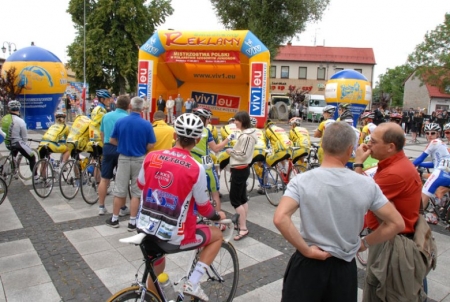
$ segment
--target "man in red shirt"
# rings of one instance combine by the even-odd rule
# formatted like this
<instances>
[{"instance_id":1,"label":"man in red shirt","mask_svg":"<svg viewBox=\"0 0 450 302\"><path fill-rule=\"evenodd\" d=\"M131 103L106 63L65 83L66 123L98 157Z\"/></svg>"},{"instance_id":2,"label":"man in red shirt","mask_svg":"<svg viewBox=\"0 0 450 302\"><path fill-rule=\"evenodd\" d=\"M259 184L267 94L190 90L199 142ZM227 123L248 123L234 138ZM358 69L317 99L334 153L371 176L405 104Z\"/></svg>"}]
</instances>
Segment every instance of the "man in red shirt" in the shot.
<instances>
[{"instance_id":1,"label":"man in red shirt","mask_svg":"<svg viewBox=\"0 0 450 302\"><path fill-rule=\"evenodd\" d=\"M355 161L355 172L362 173L362 164L370 154L374 158L379 160L377 172L374 177L375 182L379 185L383 193L395 206L403 218L405 223L405 229L395 237L402 236L402 248L404 252L416 248L412 240L414 233L414 226L419 216L419 207L421 200L421 192L422 184L419 176L411 161L405 155L403 148L405 141L404 133L402 129L398 124L392 123L382 123L371 134L371 138L367 145L362 143L357 150ZM363 301L382 301L377 296L376 291L380 286L389 287L393 286L393 282L387 283L380 285L379 276L375 276L372 270L371 266L383 252L382 249L388 244L394 244L389 242L371 246L370 241L367 241L369 247L370 245ZM374 230L379 226L379 222L371 211L367 213L367 223L370 230ZM415 282L419 282L418 286L407 290L414 291L413 295L419 295L420 291L422 278L419 277ZM411 279L418 274L413 261L411 271L406 268L403 268L411 274ZM390 288L385 290L391 294L405 295L403 292L396 292L396 288ZM392 264L390 259L384 263L384 267L378 267L378 269L384 269L388 272L388 266ZM392 275L395 281L400 278L404 278L404 274ZM403 238L409 238L404 241Z\"/></svg>"}]
</instances>

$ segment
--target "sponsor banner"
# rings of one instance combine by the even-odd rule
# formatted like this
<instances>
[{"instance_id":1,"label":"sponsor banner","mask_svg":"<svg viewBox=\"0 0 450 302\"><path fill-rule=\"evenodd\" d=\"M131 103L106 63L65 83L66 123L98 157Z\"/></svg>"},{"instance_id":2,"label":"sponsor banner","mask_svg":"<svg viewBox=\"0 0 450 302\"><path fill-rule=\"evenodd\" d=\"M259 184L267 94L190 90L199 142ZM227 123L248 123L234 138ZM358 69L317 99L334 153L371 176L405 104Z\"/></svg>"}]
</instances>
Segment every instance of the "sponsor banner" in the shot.
<instances>
[{"instance_id":1,"label":"sponsor banner","mask_svg":"<svg viewBox=\"0 0 450 302\"><path fill-rule=\"evenodd\" d=\"M239 110L241 97L237 96L233 96L221 94L213 94L205 92L201 92L193 91L191 96L197 103L199 107L206 107L213 111L230 112L236 112Z\"/></svg>"},{"instance_id":2,"label":"sponsor banner","mask_svg":"<svg viewBox=\"0 0 450 302\"><path fill-rule=\"evenodd\" d=\"M152 96L153 74L153 61L140 60L138 64L138 96L144 98L145 96L148 100L152 100Z\"/></svg>"},{"instance_id":3,"label":"sponsor banner","mask_svg":"<svg viewBox=\"0 0 450 302\"><path fill-rule=\"evenodd\" d=\"M259 62L251 63L250 86L250 93L249 112L251 116L257 117L261 117L265 116L266 87L267 65L266 63Z\"/></svg>"},{"instance_id":4,"label":"sponsor banner","mask_svg":"<svg viewBox=\"0 0 450 302\"><path fill-rule=\"evenodd\" d=\"M267 48L252 32L248 31L244 42L242 46L241 52L243 53L249 58L268 50Z\"/></svg>"},{"instance_id":5,"label":"sponsor banner","mask_svg":"<svg viewBox=\"0 0 450 302\"><path fill-rule=\"evenodd\" d=\"M166 54L166 63L191 63L226 64L240 64L239 51L200 51L178 50L169 50Z\"/></svg>"}]
</instances>

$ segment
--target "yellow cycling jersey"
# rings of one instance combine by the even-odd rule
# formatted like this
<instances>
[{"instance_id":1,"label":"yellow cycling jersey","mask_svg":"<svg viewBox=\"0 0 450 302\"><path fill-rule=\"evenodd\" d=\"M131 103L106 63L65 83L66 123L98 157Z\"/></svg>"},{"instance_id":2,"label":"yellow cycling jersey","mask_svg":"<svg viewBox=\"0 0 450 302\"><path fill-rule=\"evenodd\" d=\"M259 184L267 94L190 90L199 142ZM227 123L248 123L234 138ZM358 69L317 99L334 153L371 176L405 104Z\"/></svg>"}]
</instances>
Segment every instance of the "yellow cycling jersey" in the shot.
<instances>
[{"instance_id":1,"label":"yellow cycling jersey","mask_svg":"<svg viewBox=\"0 0 450 302\"><path fill-rule=\"evenodd\" d=\"M309 149L311 145L310 137L309 133L307 129L302 127L296 127L292 129L291 129L289 133L289 138L292 142L295 147L299 147L307 149Z\"/></svg>"},{"instance_id":2,"label":"yellow cycling jersey","mask_svg":"<svg viewBox=\"0 0 450 302\"><path fill-rule=\"evenodd\" d=\"M77 116L73 123L68 135L67 140L67 142L76 143L77 143L77 149L83 151L86 146L88 141L89 141L89 126L91 121L87 116L79 115L81 116Z\"/></svg>"},{"instance_id":3,"label":"yellow cycling jersey","mask_svg":"<svg viewBox=\"0 0 450 302\"><path fill-rule=\"evenodd\" d=\"M219 138L217 129L214 125L208 124L207 127L210 131L216 144L219 143Z\"/></svg>"},{"instance_id":4,"label":"yellow cycling jersey","mask_svg":"<svg viewBox=\"0 0 450 302\"><path fill-rule=\"evenodd\" d=\"M322 137L327 125L336 121L333 119L328 119L323 121L319 124L319 125L317 129L322 133Z\"/></svg>"},{"instance_id":5,"label":"yellow cycling jersey","mask_svg":"<svg viewBox=\"0 0 450 302\"><path fill-rule=\"evenodd\" d=\"M255 150L263 150L267 149L266 140L264 134L264 132L260 129L255 129L255 132L257 137L257 141L254 147Z\"/></svg>"},{"instance_id":6,"label":"yellow cycling jersey","mask_svg":"<svg viewBox=\"0 0 450 302\"><path fill-rule=\"evenodd\" d=\"M290 140L288 135L284 129L275 125L270 125L272 126L267 127L265 131L265 133L266 141L270 143L270 145L274 152L276 152L280 150L287 150L292 146L292 142Z\"/></svg>"},{"instance_id":7,"label":"yellow cycling jersey","mask_svg":"<svg viewBox=\"0 0 450 302\"><path fill-rule=\"evenodd\" d=\"M42 142L65 143L70 130L68 126L64 124L60 124L56 123L51 126L42 137Z\"/></svg>"},{"instance_id":8,"label":"yellow cycling jersey","mask_svg":"<svg viewBox=\"0 0 450 302\"><path fill-rule=\"evenodd\" d=\"M233 147L236 143L237 139L241 132L242 131L238 129L235 124L230 124L223 126L220 131L222 140L225 140L230 134L234 133L235 135L235 139L230 141L225 147L225 148L229 147Z\"/></svg>"},{"instance_id":9,"label":"yellow cycling jersey","mask_svg":"<svg viewBox=\"0 0 450 302\"><path fill-rule=\"evenodd\" d=\"M107 113L106 109L102 106L98 104L93 110L91 114L91 120L89 126L89 137L90 141L97 142L98 142L100 146L103 146L103 141L101 138L101 134L100 127L103 116Z\"/></svg>"}]
</instances>

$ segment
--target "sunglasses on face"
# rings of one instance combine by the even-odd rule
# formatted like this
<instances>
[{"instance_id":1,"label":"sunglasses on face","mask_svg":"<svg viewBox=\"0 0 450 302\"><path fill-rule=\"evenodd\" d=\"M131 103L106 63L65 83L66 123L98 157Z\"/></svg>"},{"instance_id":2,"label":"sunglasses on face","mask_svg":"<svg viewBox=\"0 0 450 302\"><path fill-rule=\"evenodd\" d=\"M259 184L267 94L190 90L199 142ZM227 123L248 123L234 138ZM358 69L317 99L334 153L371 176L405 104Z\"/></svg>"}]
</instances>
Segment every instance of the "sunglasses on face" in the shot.
<instances>
[{"instance_id":1,"label":"sunglasses on face","mask_svg":"<svg viewBox=\"0 0 450 302\"><path fill-rule=\"evenodd\" d=\"M426 132L426 135L434 135L437 133L435 132Z\"/></svg>"}]
</instances>

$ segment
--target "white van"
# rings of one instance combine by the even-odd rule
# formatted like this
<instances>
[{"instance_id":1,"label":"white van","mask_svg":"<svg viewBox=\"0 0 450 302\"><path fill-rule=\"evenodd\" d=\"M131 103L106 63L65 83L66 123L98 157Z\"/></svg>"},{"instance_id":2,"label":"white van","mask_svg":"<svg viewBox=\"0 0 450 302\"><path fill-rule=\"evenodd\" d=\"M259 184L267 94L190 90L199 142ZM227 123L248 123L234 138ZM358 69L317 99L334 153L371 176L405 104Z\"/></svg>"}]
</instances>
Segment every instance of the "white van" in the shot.
<instances>
[{"instance_id":1,"label":"white van","mask_svg":"<svg viewBox=\"0 0 450 302\"><path fill-rule=\"evenodd\" d=\"M320 122L322 119L323 109L326 105L325 98L323 95L313 95L307 94L305 97L305 103L308 103L307 119L314 122Z\"/></svg>"}]
</instances>

